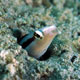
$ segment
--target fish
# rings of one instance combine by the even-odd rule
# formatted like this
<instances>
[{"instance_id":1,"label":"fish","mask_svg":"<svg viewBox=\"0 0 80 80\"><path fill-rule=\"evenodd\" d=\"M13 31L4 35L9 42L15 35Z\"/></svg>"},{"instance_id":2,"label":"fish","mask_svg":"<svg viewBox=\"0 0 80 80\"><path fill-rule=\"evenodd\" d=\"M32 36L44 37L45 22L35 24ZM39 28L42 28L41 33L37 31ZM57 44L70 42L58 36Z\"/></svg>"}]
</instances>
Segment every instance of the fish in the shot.
<instances>
[{"instance_id":1,"label":"fish","mask_svg":"<svg viewBox=\"0 0 80 80\"><path fill-rule=\"evenodd\" d=\"M55 37L58 33L58 31L55 25L51 25L53 26L48 26L35 30L33 31L35 32L31 32L28 34L23 35L25 36L18 36L17 39L18 44L22 46L22 48L26 50L27 51L29 56L33 57L38 60L45 60L43 59L47 56L49 56L47 55L51 53L47 53L47 51L51 43ZM19 34L17 35L21 34L20 31L16 30L18 34L19 31Z\"/></svg>"}]
</instances>

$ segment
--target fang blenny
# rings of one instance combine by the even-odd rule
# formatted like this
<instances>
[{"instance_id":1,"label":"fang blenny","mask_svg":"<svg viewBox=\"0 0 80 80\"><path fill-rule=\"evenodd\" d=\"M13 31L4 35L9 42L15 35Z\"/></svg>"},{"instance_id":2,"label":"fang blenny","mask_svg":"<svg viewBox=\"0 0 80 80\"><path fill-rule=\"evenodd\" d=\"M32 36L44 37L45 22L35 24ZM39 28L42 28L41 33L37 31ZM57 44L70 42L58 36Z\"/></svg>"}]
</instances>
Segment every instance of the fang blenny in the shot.
<instances>
[{"instance_id":1,"label":"fang blenny","mask_svg":"<svg viewBox=\"0 0 80 80\"><path fill-rule=\"evenodd\" d=\"M32 32L23 36L22 37L18 36L17 37L18 42L22 47L23 49L27 50L29 55L39 60L45 60L41 57L48 56L46 55L47 53L46 52L51 43L53 39L57 34L58 33L55 25L50 26L46 27L33 31L35 32ZM18 34L19 35L20 34L21 36L21 32L17 30L16 30ZM50 54L49 52L48 54Z\"/></svg>"}]
</instances>

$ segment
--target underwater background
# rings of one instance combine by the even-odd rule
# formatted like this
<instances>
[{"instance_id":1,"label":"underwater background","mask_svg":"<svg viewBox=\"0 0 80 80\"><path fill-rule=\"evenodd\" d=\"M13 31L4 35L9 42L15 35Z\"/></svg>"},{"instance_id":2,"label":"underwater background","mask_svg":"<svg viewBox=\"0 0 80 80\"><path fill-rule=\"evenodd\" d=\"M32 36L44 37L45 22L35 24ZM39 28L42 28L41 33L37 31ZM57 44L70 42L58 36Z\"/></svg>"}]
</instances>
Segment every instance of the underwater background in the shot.
<instances>
[{"instance_id":1,"label":"underwater background","mask_svg":"<svg viewBox=\"0 0 80 80\"><path fill-rule=\"evenodd\" d=\"M80 0L0 0L0 80L80 80ZM37 60L29 56L26 50L22 49L22 47L17 43L17 39L14 37L10 28L18 28L24 33L28 33L32 30L38 29L42 27L47 26L54 25L52 24L56 25L56 26L61 33L54 38L52 43L50 47L49 48L51 51L51 56L48 60L42 61Z\"/></svg>"}]
</instances>

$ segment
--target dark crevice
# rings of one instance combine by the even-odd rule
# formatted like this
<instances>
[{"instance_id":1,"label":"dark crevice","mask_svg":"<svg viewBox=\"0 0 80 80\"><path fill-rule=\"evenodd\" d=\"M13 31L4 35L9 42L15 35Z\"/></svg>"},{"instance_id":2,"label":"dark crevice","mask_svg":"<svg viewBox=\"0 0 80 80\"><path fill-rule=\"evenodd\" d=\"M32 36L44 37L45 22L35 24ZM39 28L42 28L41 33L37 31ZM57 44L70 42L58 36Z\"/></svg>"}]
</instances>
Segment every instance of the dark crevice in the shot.
<instances>
[{"instance_id":1,"label":"dark crevice","mask_svg":"<svg viewBox=\"0 0 80 80\"><path fill-rule=\"evenodd\" d=\"M39 22L41 24L39 25L46 26L46 23L43 21Z\"/></svg>"},{"instance_id":2,"label":"dark crevice","mask_svg":"<svg viewBox=\"0 0 80 80\"><path fill-rule=\"evenodd\" d=\"M77 57L77 56L74 55L71 59L72 64L73 63Z\"/></svg>"},{"instance_id":3,"label":"dark crevice","mask_svg":"<svg viewBox=\"0 0 80 80\"><path fill-rule=\"evenodd\" d=\"M80 15L80 7L79 5L77 9L78 9L77 12L78 10L78 15Z\"/></svg>"},{"instance_id":4,"label":"dark crevice","mask_svg":"<svg viewBox=\"0 0 80 80\"><path fill-rule=\"evenodd\" d=\"M77 32L77 35L80 36L80 32Z\"/></svg>"},{"instance_id":5,"label":"dark crevice","mask_svg":"<svg viewBox=\"0 0 80 80\"><path fill-rule=\"evenodd\" d=\"M38 60L43 61L48 60L51 56L51 50L48 49L45 53L45 54L41 56Z\"/></svg>"}]
</instances>

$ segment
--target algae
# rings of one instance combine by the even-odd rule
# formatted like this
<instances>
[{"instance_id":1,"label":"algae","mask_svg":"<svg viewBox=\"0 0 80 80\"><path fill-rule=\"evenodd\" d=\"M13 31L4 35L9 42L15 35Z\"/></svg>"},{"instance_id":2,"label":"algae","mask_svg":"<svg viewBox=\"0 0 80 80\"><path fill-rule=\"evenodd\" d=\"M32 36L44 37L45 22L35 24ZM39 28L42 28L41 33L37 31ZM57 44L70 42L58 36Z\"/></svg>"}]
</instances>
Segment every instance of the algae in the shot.
<instances>
[{"instance_id":1,"label":"algae","mask_svg":"<svg viewBox=\"0 0 80 80\"><path fill-rule=\"evenodd\" d=\"M47 0L47 2L44 0L39 0L41 1L35 0L30 0L31 1L29 4L28 0L0 0L0 80L79 80L80 78L80 9L80 1L78 0ZM13 36L11 31L9 27L15 28L13 27L19 28L22 32L27 33L28 33L32 30L49 25L53 25L51 24L55 24L57 27L60 32L61 30L61 34L57 35L49 48L51 51L52 56L47 60L45 61L39 61L29 56L25 50L17 43L17 39ZM44 2L46 3L43 3Z\"/></svg>"}]
</instances>

